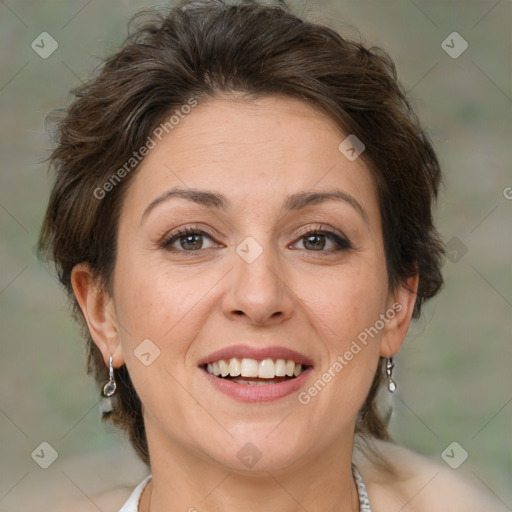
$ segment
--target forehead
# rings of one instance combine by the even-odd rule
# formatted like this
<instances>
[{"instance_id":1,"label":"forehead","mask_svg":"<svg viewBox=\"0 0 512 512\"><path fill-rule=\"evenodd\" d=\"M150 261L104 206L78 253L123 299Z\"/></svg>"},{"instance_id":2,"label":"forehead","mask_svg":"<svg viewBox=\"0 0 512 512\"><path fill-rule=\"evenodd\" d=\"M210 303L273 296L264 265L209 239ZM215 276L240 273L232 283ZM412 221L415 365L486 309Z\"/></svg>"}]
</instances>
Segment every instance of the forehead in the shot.
<instances>
[{"instance_id":1,"label":"forehead","mask_svg":"<svg viewBox=\"0 0 512 512\"><path fill-rule=\"evenodd\" d=\"M159 140L153 136L156 145L145 158L135 176L125 199L130 215L140 215L150 202L167 190L175 187L216 190L227 196L233 206L246 211L274 203L280 207L283 197L305 190L341 189L358 198L370 215L377 214L375 188L371 174L361 158L351 161L338 148L347 137L331 118L302 101L280 96L271 96L255 100L221 97L202 102L185 115Z\"/></svg>"}]
</instances>

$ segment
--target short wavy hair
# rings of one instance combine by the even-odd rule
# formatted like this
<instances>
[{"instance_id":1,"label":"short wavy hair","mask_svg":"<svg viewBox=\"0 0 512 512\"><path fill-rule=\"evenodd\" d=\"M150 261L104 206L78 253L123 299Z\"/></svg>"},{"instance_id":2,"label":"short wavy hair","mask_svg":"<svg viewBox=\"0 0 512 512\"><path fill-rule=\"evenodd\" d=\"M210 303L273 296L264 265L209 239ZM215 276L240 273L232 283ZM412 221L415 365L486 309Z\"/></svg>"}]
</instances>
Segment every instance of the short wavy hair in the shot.
<instances>
[{"instance_id":1,"label":"short wavy hair","mask_svg":"<svg viewBox=\"0 0 512 512\"><path fill-rule=\"evenodd\" d=\"M75 265L86 261L109 292L116 259L117 228L120 209L126 189L137 170L138 165L100 201L94 193L128 160L169 113L183 105L192 97L200 101L211 99L223 93L240 93L252 99L276 94L301 100L326 113L344 133L356 135L367 147L361 157L368 166L377 186L389 286L392 291L410 276L419 275L419 286L412 317L419 318L423 302L434 296L442 286L443 242L433 223L432 210L442 178L439 163L428 136L422 128L397 77L396 67L387 53L379 48L367 48L323 24L309 21L293 13L284 1L265 3L254 1L194 0L184 1L165 11L145 11L135 19L141 21L120 48L107 59L88 82L74 91L75 98L57 127L57 144L50 157L50 166L56 174L38 244L40 257L54 262L60 280L71 300L75 317L83 327L88 349L88 370L101 386L109 376L101 354L91 338L71 286L71 272ZM109 419L128 434L133 447L147 466L150 461L140 401L124 365L114 371L118 389ZM370 390L357 418L356 432L381 439L389 439L386 423L379 412L376 397L383 378L383 358L381 358Z\"/></svg>"}]
</instances>

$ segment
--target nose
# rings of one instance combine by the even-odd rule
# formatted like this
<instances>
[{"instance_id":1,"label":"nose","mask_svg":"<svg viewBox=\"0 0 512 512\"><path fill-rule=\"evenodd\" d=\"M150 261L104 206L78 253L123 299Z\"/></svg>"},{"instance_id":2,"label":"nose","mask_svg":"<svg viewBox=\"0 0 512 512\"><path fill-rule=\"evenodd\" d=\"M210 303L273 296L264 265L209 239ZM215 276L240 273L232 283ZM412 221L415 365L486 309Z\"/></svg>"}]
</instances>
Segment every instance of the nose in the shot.
<instances>
[{"instance_id":1,"label":"nose","mask_svg":"<svg viewBox=\"0 0 512 512\"><path fill-rule=\"evenodd\" d=\"M229 288L223 299L223 313L231 319L242 319L251 324L261 326L278 324L287 320L292 315L294 304L294 296L288 275L274 250L270 246L260 247L261 254L254 259L245 257L243 251L244 247L239 247L240 251L234 254L235 267L230 274ZM254 251L254 245L249 250Z\"/></svg>"}]
</instances>

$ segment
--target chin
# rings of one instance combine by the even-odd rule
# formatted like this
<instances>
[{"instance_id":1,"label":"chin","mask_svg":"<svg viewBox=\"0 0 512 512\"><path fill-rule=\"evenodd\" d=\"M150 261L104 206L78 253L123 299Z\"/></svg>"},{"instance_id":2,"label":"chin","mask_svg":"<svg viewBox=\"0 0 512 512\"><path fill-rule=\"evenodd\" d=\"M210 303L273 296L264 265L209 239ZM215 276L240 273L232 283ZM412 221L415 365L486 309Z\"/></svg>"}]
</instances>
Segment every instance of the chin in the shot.
<instances>
[{"instance_id":1,"label":"chin","mask_svg":"<svg viewBox=\"0 0 512 512\"><path fill-rule=\"evenodd\" d=\"M275 421L266 423L257 427L253 425L242 427L238 425L237 431L230 440L229 444L219 442L218 446L226 447L222 452L211 453L208 455L231 470L256 473L263 471L274 472L284 470L297 461L304 455L306 434L297 426L289 424L284 429L283 417Z\"/></svg>"}]
</instances>

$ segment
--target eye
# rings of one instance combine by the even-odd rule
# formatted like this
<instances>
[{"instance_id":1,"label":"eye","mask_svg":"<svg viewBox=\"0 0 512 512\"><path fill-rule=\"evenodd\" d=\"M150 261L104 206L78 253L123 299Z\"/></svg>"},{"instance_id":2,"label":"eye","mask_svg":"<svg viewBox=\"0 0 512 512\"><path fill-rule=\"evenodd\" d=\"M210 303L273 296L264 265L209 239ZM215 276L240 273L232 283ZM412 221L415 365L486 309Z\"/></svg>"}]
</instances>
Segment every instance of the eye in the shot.
<instances>
[{"instance_id":1,"label":"eye","mask_svg":"<svg viewBox=\"0 0 512 512\"><path fill-rule=\"evenodd\" d=\"M175 232L167 236L161 243L161 247L168 250L191 252L206 248L204 241L205 237L213 242L211 235L204 231L193 227L187 227L185 228L181 228ZM212 243L209 247L213 247L216 244Z\"/></svg>"},{"instance_id":2,"label":"eye","mask_svg":"<svg viewBox=\"0 0 512 512\"><path fill-rule=\"evenodd\" d=\"M183 227L165 237L160 244L162 248L170 251L183 252L191 252L218 246L213 240L213 236L203 230L197 228L193 226ZM322 229L310 230L304 230L295 244L291 244L291 246L302 243L303 249L309 252L318 252L331 253L353 248L350 243L342 234L333 231ZM210 245L205 245L205 239L210 240Z\"/></svg>"},{"instance_id":3,"label":"eye","mask_svg":"<svg viewBox=\"0 0 512 512\"><path fill-rule=\"evenodd\" d=\"M352 248L350 242L342 235L332 231L324 230L313 230L302 233L300 238L295 244L302 243L304 249L310 252L326 252L330 253L345 250Z\"/></svg>"}]
</instances>

